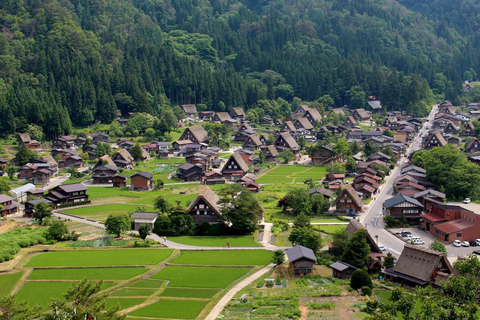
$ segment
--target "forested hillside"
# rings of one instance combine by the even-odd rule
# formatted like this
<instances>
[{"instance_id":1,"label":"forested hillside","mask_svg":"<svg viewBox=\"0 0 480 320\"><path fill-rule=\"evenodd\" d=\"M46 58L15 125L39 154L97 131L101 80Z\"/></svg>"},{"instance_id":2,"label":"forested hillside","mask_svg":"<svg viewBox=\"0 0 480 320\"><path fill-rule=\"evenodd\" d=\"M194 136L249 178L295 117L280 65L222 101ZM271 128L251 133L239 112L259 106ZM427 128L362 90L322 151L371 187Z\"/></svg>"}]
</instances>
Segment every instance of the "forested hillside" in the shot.
<instances>
[{"instance_id":1,"label":"forested hillside","mask_svg":"<svg viewBox=\"0 0 480 320\"><path fill-rule=\"evenodd\" d=\"M297 97L305 101L316 101L319 108L345 105L363 106L368 95L376 95L387 109L405 110L415 115L424 115L433 98L455 100L462 89L462 76L467 70L467 76L478 70L478 45L473 37L456 23L447 21L442 27L433 19L434 11L421 10L406 0L401 1L418 12L414 13L394 1L336 0L272 1L234 0L5 0L0 2L0 128L2 134L23 131L30 122L41 126L49 138L70 132L72 125L85 126L97 119L107 123L113 120L119 108L123 114L131 111L148 113L158 116L175 105L195 102L201 110L220 111L238 106L253 110L253 114L283 117L289 115L290 107L286 103ZM449 0L423 1L432 2L448 5Z\"/></svg>"}]
</instances>

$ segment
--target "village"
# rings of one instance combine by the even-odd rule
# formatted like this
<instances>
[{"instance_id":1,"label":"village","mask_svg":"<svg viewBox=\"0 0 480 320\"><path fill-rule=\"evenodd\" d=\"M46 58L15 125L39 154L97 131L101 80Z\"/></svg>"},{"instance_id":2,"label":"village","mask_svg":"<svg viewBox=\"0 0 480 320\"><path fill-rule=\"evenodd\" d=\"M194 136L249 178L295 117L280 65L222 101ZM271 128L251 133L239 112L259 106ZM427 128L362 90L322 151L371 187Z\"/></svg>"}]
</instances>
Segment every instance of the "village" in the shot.
<instances>
[{"instance_id":1,"label":"village","mask_svg":"<svg viewBox=\"0 0 480 320\"><path fill-rule=\"evenodd\" d=\"M119 304L127 319L242 319L276 315L281 318L310 319L363 319L368 317L369 302L392 303L388 298L396 288L439 287L455 274L454 264L480 252L479 206L474 192L453 196L433 179L428 167L423 166L430 150L452 150L476 166L480 165L479 123L480 103L457 107L447 100L434 106L428 117L415 118L398 111L385 112L380 102L371 97L366 109L333 108L322 115L315 107L299 104L287 119L273 119L265 115L256 123L249 120L243 108L232 108L230 112L197 111L195 104L180 105L183 117L171 133L172 141L158 141L150 138L146 131L131 138L120 137L117 132L128 132L130 123L138 123L145 115L130 113L124 118L120 112L114 126L99 124L74 136L63 136L50 141L38 141L26 132L15 136L15 146L4 144L6 158L0 160L3 187L0 196L0 238L22 228L33 230L56 226L55 221L61 221L62 234L52 242L36 240L10 251L11 240L0 247L0 284L5 282L5 292L40 305L47 312L51 298L58 298L66 280L80 281L82 272L75 276L61 272L56 276L46 274L56 267L91 269L129 267L130 273L111 278L85 273L88 280L106 280L109 305ZM139 262L106 260L96 257L96 250L107 252L137 250ZM32 297L32 292L44 290L47 283L58 286L52 297ZM281 297L289 295L291 301L274 310ZM182 299L190 313L181 313L176 299ZM263 301L264 313L257 311L254 301ZM198 276L186 275L185 268L197 269ZM85 265L72 262L89 254ZM153 249L162 250L161 257L151 257ZM216 276L215 267L221 284L208 283ZM360 275L366 284L354 285Z\"/></svg>"}]
</instances>

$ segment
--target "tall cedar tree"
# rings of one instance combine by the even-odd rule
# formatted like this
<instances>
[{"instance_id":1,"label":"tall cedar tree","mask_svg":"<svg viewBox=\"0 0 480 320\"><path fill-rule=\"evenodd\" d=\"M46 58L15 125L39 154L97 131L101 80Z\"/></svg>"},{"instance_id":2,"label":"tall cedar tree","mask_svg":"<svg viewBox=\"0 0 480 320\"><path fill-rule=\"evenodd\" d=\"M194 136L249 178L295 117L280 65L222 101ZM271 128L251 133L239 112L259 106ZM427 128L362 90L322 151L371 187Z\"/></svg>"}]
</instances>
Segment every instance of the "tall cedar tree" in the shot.
<instances>
[{"instance_id":1,"label":"tall cedar tree","mask_svg":"<svg viewBox=\"0 0 480 320\"><path fill-rule=\"evenodd\" d=\"M231 223L231 230L238 234L248 234L253 232L256 228L257 223L259 219L257 215L261 209L259 202L247 188L239 184L228 184L219 193L219 204L223 204L222 215L226 221L226 222Z\"/></svg>"},{"instance_id":2,"label":"tall cedar tree","mask_svg":"<svg viewBox=\"0 0 480 320\"><path fill-rule=\"evenodd\" d=\"M369 258L368 255L370 252L370 248L367 242L367 233L365 229L360 229L353 234L348 241L344 252L340 260L344 262L359 268L365 267L367 262Z\"/></svg>"}]
</instances>

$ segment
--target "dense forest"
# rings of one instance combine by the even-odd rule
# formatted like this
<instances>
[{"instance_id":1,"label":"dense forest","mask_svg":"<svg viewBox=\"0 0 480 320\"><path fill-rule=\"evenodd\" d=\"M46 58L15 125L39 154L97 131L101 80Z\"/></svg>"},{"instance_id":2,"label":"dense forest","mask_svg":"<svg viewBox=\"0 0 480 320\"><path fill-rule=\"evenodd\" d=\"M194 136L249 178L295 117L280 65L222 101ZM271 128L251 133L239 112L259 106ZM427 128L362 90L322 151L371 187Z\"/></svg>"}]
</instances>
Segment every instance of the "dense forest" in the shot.
<instances>
[{"instance_id":1,"label":"dense forest","mask_svg":"<svg viewBox=\"0 0 480 320\"><path fill-rule=\"evenodd\" d=\"M73 126L87 126L98 120L108 123L114 119L118 108L124 115L128 112L143 112L156 116L169 112L173 106L185 103L196 103L200 110L226 111L238 106L274 117L288 117L293 100L310 101L320 108L348 105L354 107L363 107L369 95L378 97L386 109L403 110L417 116L424 116L433 100L449 99L458 103L463 80L475 80L479 69L478 6L473 0L463 0L459 6L449 0L399 1L377 0L304 0L300 1L270 0L2 0L0 6L0 131L4 134L22 131L30 124L36 124L43 129L47 139L70 132Z\"/></svg>"}]
</instances>

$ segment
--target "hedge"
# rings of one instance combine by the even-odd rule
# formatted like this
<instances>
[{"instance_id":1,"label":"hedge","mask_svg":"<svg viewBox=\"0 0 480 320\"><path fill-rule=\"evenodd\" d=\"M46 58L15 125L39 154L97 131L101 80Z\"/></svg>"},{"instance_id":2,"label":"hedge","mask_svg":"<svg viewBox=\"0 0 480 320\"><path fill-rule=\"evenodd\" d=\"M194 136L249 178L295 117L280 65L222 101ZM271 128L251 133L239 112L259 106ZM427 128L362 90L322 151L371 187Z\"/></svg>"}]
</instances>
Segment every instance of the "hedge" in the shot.
<instances>
[{"instance_id":1,"label":"hedge","mask_svg":"<svg viewBox=\"0 0 480 320\"><path fill-rule=\"evenodd\" d=\"M91 204L91 200L86 200L88 201L84 201L72 203L61 204L60 203L59 208L64 208L76 206Z\"/></svg>"}]
</instances>

